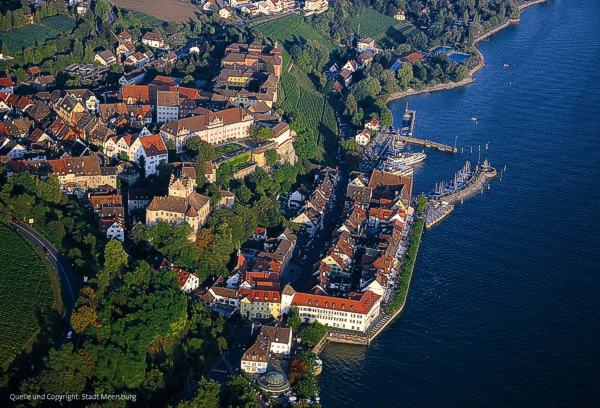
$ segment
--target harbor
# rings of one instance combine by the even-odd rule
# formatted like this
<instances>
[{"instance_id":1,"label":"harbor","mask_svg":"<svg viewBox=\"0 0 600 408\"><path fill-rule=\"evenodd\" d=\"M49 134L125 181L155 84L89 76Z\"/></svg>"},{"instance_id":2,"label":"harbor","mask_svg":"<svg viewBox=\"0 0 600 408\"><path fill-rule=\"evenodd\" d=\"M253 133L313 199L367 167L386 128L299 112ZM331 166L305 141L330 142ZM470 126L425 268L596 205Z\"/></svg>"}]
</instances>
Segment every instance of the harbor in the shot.
<instances>
[{"instance_id":1,"label":"harbor","mask_svg":"<svg viewBox=\"0 0 600 408\"><path fill-rule=\"evenodd\" d=\"M462 202L476 194L484 191L487 185L489 189L489 182L496 177L497 173L496 169L490 165L487 159L482 163L477 165L472 169L469 161L466 162L462 169L456 173L451 183L441 183L437 184L435 190L428 195L428 200L426 209L425 222L426 228L430 228L437 224L447 217L454 209L454 204L458 202Z\"/></svg>"}]
</instances>

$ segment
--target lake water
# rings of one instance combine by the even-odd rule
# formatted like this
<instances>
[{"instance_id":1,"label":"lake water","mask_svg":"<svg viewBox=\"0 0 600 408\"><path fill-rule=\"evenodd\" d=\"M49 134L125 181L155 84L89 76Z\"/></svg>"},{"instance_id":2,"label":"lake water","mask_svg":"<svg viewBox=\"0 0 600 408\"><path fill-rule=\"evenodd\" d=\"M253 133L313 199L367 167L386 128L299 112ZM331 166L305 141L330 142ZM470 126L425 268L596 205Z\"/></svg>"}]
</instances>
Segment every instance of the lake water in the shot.
<instances>
[{"instance_id":1,"label":"lake water","mask_svg":"<svg viewBox=\"0 0 600 408\"><path fill-rule=\"evenodd\" d=\"M482 160L485 156L499 169L506 165L508 169L501 180L493 181L490 190L460 205L442 224L425 232L405 312L368 348L332 345L322 355L325 370L321 378L321 396L324 407L579 407L600 405L600 167L600 2L593 0L575 2L552 0L548 3L523 10L521 24L507 28L480 45L488 65L476 75L476 82L464 88L408 98L409 105L417 110L416 135L451 144L464 147L465 153L454 156L428 151L428 158L415 174L416 192L431 190L437 181L450 180L466 159L478 161L477 146L482 146ZM402 99L391 104L398 124L407 101Z\"/></svg>"}]
</instances>

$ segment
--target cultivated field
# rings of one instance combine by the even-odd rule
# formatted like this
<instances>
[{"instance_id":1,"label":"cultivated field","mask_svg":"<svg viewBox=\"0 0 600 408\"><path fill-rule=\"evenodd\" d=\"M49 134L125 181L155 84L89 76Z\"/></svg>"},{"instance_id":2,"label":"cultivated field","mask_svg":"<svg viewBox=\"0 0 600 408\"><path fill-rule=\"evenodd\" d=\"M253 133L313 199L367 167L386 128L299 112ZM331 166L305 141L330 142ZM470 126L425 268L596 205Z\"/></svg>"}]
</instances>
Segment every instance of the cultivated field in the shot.
<instances>
[{"instance_id":1,"label":"cultivated field","mask_svg":"<svg viewBox=\"0 0 600 408\"><path fill-rule=\"evenodd\" d=\"M24 27L0 33L0 39L2 43L6 44L7 48L12 52L19 51L23 48L29 48L33 47L37 44L42 44L47 40L58 36L63 33L70 32L75 26L75 21L66 15L56 15L58 16L49 17L42 19L39 23L28 25Z\"/></svg>"},{"instance_id":2,"label":"cultivated field","mask_svg":"<svg viewBox=\"0 0 600 408\"><path fill-rule=\"evenodd\" d=\"M358 33L361 38L369 37L374 39L378 39L382 37L393 27L398 27L402 25L402 22L398 21L391 17L383 14L372 8L365 8L359 13L357 18L352 21L352 27L354 31Z\"/></svg>"},{"instance_id":3,"label":"cultivated field","mask_svg":"<svg viewBox=\"0 0 600 408\"><path fill-rule=\"evenodd\" d=\"M40 320L51 308L60 308L60 291L58 281L50 267L30 245L18 234L5 225L0 224L0 284L0 372L5 370L19 353L30 348L35 341L41 329Z\"/></svg>"},{"instance_id":4,"label":"cultivated field","mask_svg":"<svg viewBox=\"0 0 600 408\"><path fill-rule=\"evenodd\" d=\"M319 133L319 139L324 146L330 146L335 142L338 132L337 122L335 118L335 114L332 106L324 95L318 92L306 74L294 66L290 71L284 70L282 77L281 87L283 100L282 104L285 110L293 114L305 128L316 128Z\"/></svg>"},{"instance_id":5,"label":"cultivated field","mask_svg":"<svg viewBox=\"0 0 600 408\"><path fill-rule=\"evenodd\" d=\"M284 110L294 115L304 128L316 128L319 133L319 140L325 146L330 146L334 143L338 133L337 123L332 105L324 95L320 93L305 72L294 66L290 70L290 63L289 46L299 40L306 41L311 40L324 45L331 51L336 48L335 44L327 37L315 29L300 16L294 14L279 19L256 25L254 29L262 32L267 36L281 43L288 50L283 53L283 73L279 88L280 94L279 99L282 103Z\"/></svg>"},{"instance_id":6,"label":"cultivated field","mask_svg":"<svg viewBox=\"0 0 600 408\"><path fill-rule=\"evenodd\" d=\"M184 22L196 19L196 13L203 13L200 9L188 2L179 0L146 0L142 1L138 0L108 0L114 5L118 7L133 10L144 13L165 21L169 21Z\"/></svg>"},{"instance_id":7,"label":"cultivated field","mask_svg":"<svg viewBox=\"0 0 600 408\"><path fill-rule=\"evenodd\" d=\"M336 48L333 42L323 34L316 30L300 16L293 14L285 17L281 18L257 25L254 28L271 38L285 45L289 42L294 42L299 38L305 41L312 40L324 45L331 51Z\"/></svg>"}]
</instances>

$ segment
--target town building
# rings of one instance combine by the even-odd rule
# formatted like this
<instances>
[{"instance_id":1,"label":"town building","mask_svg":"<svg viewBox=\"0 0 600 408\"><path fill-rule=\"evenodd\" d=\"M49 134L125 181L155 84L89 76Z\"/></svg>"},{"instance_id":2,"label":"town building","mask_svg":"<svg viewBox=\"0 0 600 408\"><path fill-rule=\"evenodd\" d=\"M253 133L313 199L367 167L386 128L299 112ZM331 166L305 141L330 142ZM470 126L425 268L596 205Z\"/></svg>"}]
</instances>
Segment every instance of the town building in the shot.
<instances>
[{"instance_id":1,"label":"town building","mask_svg":"<svg viewBox=\"0 0 600 408\"><path fill-rule=\"evenodd\" d=\"M160 133L164 140L173 142L178 153L182 152L186 141L192 137L198 137L202 140L212 144L218 144L229 141L248 137L250 127L254 122L253 117L244 108L238 107L215 112L202 108L195 109L196 116L170 121L161 127Z\"/></svg>"},{"instance_id":2,"label":"town building","mask_svg":"<svg viewBox=\"0 0 600 408\"><path fill-rule=\"evenodd\" d=\"M96 54L93 60L103 66L109 66L117 63L117 60L115 56L111 51L107 50L104 50L97 53Z\"/></svg>"},{"instance_id":3,"label":"town building","mask_svg":"<svg viewBox=\"0 0 600 408\"><path fill-rule=\"evenodd\" d=\"M287 327L271 326L262 326L260 332L252 346L243 354L241 361L241 370L249 374L264 373L267 371L269 360L273 358L279 358L290 355L292 343L292 329Z\"/></svg>"},{"instance_id":4,"label":"town building","mask_svg":"<svg viewBox=\"0 0 600 408\"><path fill-rule=\"evenodd\" d=\"M166 45L164 37L159 33L150 31L150 32L145 33L142 37L142 43L152 48L155 48L162 49L166 47Z\"/></svg>"},{"instance_id":5,"label":"town building","mask_svg":"<svg viewBox=\"0 0 600 408\"><path fill-rule=\"evenodd\" d=\"M371 135L369 131L366 129L364 129L355 136L355 140L357 144L361 146L365 146L369 144L371 139Z\"/></svg>"},{"instance_id":6,"label":"town building","mask_svg":"<svg viewBox=\"0 0 600 408\"><path fill-rule=\"evenodd\" d=\"M0 92L12 94L14 91L14 83L12 79L8 77L4 77L0 78Z\"/></svg>"},{"instance_id":7,"label":"town building","mask_svg":"<svg viewBox=\"0 0 600 408\"><path fill-rule=\"evenodd\" d=\"M84 193L91 189L95 189L108 186L108 187L117 188L117 175L114 167L102 166L98 155L91 155L82 157L65 157L61 159L51 160L48 161L52 174L56 175L62 188L67 192Z\"/></svg>"},{"instance_id":8,"label":"town building","mask_svg":"<svg viewBox=\"0 0 600 408\"><path fill-rule=\"evenodd\" d=\"M193 273L182 268L172 267L175 273L178 281L180 290L186 293L190 293L198 288L200 284L199 278Z\"/></svg>"},{"instance_id":9,"label":"town building","mask_svg":"<svg viewBox=\"0 0 600 408\"><path fill-rule=\"evenodd\" d=\"M179 119L179 93L176 91L167 91L157 90L156 101L156 113L157 123L165 123L170 121Z\"/></svg>"},{"instance_id":10,"label":"town building","mask_svg":"<svg viewBox=\"0 0 600 408\"><path fill-rule=\"evenodd\" d=\"M167 222L176 225L183 223L187 223L191 227L190 240L194 241L199 228L203 225L210 211L210 198L202 195L195 192L196 184L195 172L193 168L185 167L180 170L179 176L172 174L169 186L168 196L164 197L155 196L150 203L146 210L146 225L151 226L158 222Z\"/></svg>"},{"instance_id":11,"label":"town building","mask_svg":"<svg viewBox=\"0 0 600 408\"><path fill-rule=\"evenodd\" d=\"M316 14L320 14L326 11L329 7L328 0L306 0L304 4L304 12L306 16L308 16Z\"/></svg>"},{"instance_id":12,"label":"town building","mask_svg":"<svg viewBox=\"0 0 600 408\"><path fill-rule=\"evenodd\" d=\"M364 39L359 39L357 42L356 50L359 54L365 51L370 51L376 54L382 51L380 47L376 44L375 40L371 38L362 38Z\"/></svg>"},{"instance_id":13,"label":"town building","mask_svg":"<svg viewBox=\"0 0 600 408\"><path fill-rule=\"evenodd\" d=\"M252 289L245 292L240 302L240 314L247 319L256 319L260 320L269 319L276 319L280 316L281 306L280 300L281 300L279 291L275 290L256 290Z\"/></svg>"},{"instance_id":14,"label":"town building","mask_svg":"<svg viewBox=\"0 0 600 408\"><path fill-rule=\"evenodd\" d=\"M288 284L282 292L281 307L283 312L287 313L291 307L296 307L301 318L306 322L312 323L316 321L329 327L362 332L366 332L380 311L381 296L371 291L366 291L362 293L353 293L344 298L335 297L319 294L297 292Z\"/></svg>"},{"instance_id":15,"label":"town building","mask_svg":"<svg viewBox=\"0 0 600 408\"><path fill-rule=\"evenodd\" d=\"M365 129L370 130L376 132L380 130L380 123L378 119L376 118L372 118L370 121L365 124Z\"/></svg>"}]
</instances>

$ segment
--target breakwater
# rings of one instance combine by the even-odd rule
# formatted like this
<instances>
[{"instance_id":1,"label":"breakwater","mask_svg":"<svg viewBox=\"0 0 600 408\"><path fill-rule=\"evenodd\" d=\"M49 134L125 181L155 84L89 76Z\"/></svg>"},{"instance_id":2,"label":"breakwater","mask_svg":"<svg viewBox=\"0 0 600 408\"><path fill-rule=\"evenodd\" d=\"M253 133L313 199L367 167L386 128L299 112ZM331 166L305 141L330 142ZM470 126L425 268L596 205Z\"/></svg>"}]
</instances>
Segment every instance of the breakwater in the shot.
<instances>
[{"instance_id":1,"label":"breakwater","mask_svg":"<svg viewBox=\"0 0 600 408\"><path fill-rule=\"evenodd\" d=\"M425 147L430 148L436 149L443 152L453 153L457 153L457 148L452 146L426 139L403 135L398 132L396 133L382 133L378 134L378 137L385 139L387 144L391 140L395 140L403 142L417 145Z\"/></svg>"},{"instance_id":2,"label":"breakwater","mask_svg":"<svg viewBox=\"0 0 600 408\"><path fill-rule=\"evenodd\" d=\"M469 179L459 185L455 184L455 187L446 192L431 194L428 200L425 219L425 224L426 228L430 228L437 224L447 217L454 209L454 204L463 201L484 190L485 186L497 175L496 169L490 166L487 160L483 164L477 165Z\"/></svg>"}]
</instances>

